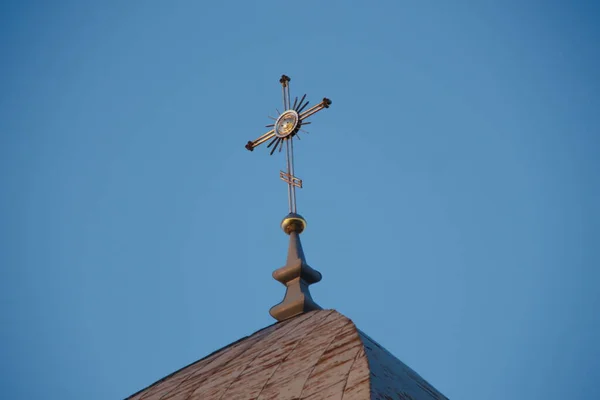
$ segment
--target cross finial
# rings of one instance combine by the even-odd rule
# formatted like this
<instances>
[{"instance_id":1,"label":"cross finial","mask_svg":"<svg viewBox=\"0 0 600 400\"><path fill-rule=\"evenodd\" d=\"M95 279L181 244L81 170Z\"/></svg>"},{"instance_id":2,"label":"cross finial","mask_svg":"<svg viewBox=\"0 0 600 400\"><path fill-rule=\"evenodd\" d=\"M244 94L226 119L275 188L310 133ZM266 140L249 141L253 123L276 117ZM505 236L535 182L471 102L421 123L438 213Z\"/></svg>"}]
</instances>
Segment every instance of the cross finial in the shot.
<instances>
[{"instance_id":1,"label":"cross finial","mask_svg":"<svg viewBox=\"0 0 600 400\"><path fill-rule=\"evenodd\" d=\"M247 143L245 147L250 151L269 140L267 148L271 147L270 156L278 147L280 153L285 141L286 153L286 171L280 171L280 179L287 183L289 214L283 219L281 226L285 233L290 236L287 264L273 273L274 278L284 284L287 288L284 300L270 310L271 316L280 321L307 311L320 308L311 298L308 286L321 280L321 274L308 266L302 248L299 235L303 232L306 226L306 220L297 213L296 198L296 188L302 188L303 181L294 175L294 149L293 144L294 138L300 139L299 132L308 133L301 127L310 123L305 120L322 109L329 108L331 100L325 98L318 104L305 110L309 103L306 99L305 93L299 101L297 96L291 105L289 86L290 78L283 74L279 81L282 86L283 112L278 114L278 118L270 117L275 122L266 126L272 129L255 140Z\"/></svg>"},{"instance_id":2,"label":"cross finial","mask_svg":"<svg viewBox=\"0 0 600 400\"><path fill-rule=\"evenodd\" d=\"M290 77L283 74L279 81L282 86L283 108L284 112L278 114L277 118L270 117L275 122L265 126L268 128L274 128L253 141L248 141L245 147L250 151L262 144L270 140L266 148L272 148L269 155L272 155L277 149L282 150L284 142L286 147L286 171L280 171L280 178L288 184L288 193L289 213L297 213L295 192L296 188L302 188L302 180L298 178L294 175L294 153L293 144L294 138L300 139L299 132L308 133L301 127L312 123L305 120L322 109L328 108L331 104L331 100L325 98L318 104L304 111L309 102L305 101L306 93L299 101L297 96L293 104L291 104L289 88Z\"/></svg>"}]
</instances>

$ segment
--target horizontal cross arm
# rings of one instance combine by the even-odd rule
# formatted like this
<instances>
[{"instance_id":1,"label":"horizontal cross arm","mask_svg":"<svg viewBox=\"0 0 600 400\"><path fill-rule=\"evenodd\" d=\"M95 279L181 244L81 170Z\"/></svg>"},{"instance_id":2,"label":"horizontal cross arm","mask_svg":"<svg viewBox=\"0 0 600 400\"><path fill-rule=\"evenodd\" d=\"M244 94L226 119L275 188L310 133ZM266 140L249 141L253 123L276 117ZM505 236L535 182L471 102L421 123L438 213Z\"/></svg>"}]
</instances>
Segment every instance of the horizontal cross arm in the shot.
<instances>
[{"instance_id":1,"label":"horizontal cross arm","mask_svg":"<svg viewBox=\"0 0 600 400\"><path fill-rule=\"evenodd\" d=\"M324 98L322 101L314 106L303 112L299 115L300 119L304 119L309 117L319 111L325 108L329 108L331 104L331 100Z\"/></svg>"},{"instance_id":2,"label":"horizontal cross arm","mask_svg":"<svg viewBox=\"0 0 600 400\"><path fill-rule=\"evenodd\" d=\"M273 137L275 133L273 129L272 129L255 140L253 141L249 141L245 146L249 151L253 151L254 148L265 142L269 140Z\"/></svg>"},{"instance_id":3,"label":"horizontal cross arm","mask_svg":"<svg viewBox=\"0 0 600 400\"><path fill-rule=\"evenodd\" d=\"M280 179L289 184L302 189L303 185L302 180L290 174L283 171L280 171Z\"/></svg>"}]
</instances>

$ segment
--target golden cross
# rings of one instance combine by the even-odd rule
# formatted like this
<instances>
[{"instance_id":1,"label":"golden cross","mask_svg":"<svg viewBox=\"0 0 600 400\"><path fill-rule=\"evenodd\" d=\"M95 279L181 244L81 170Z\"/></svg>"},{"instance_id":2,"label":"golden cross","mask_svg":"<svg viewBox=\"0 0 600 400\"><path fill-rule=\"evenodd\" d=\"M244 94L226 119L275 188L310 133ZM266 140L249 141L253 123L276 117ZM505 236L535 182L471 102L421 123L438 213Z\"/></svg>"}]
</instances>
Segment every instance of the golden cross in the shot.
<instances>
[{"instance_id":1,"label":"golden cross","mask_svg":"<svg viewBox=\"0 0 600 400\"><path fill-rule=\"evenodd\" d=\"M299 132L309 133L302 129L302 126L311 124L305 120L322 109L327 108L331 105L331 100L325 98L318 104L306 110L304 110L310 102L305 101L306 93L299 101L297 96L291 106L289 87L290 78L286 75L282 75L280 82L282 86L283 106L284 111L278 114L278 118L268 117L274 120L274 123L266 126L268 128L274 128L253 141L249 141L246 145L246 149L252 151L258 146L270 140L267 148L272 147L270 154L271 156L278 147L281 152L284 141L286 146L286 171L280 171L280 179L287 183L288 187L288 191L289 213L297 214L296 205L296 195L295 191L296 187L302 188L302 180L298 178L294 175L294 161L293 140L295 137L300 139Z\"/></svg>"}]
</instances>

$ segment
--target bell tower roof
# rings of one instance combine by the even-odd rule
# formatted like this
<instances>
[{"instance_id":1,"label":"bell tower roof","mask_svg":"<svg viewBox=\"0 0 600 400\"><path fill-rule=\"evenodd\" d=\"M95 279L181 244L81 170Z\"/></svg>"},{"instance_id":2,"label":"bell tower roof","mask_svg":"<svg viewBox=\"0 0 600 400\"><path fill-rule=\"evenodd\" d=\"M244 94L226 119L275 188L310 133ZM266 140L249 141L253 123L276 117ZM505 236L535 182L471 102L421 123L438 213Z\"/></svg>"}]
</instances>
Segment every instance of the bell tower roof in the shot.
<instances>
[{"instance_id":1,"label":"bell tower roof","mask_svg":"<svg viewBox=\"0 0 600 400\"><path fill-rule=\"evenodd\" d=\"M226 399L231 400L267 399L290 400L294 399L319 400L339 399L348 400L386 399L413 400L447 399L419 375L399 360L355 326L351 320L334 310L317 310L304 313L274 324L223 348L194 363L189 365L131 396L129 400L157 400L161 399L210 400Z\"/></svg>"}]
</instances>

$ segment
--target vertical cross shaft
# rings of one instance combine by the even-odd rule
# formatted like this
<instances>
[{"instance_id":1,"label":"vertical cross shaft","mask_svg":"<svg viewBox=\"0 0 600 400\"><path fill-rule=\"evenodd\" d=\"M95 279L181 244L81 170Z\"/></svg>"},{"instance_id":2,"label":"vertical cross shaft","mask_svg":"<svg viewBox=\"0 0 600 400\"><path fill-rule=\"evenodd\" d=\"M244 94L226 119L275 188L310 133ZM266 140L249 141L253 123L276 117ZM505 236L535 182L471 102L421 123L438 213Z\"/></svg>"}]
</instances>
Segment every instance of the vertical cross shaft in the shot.
<instances>
[{"instance_id":1,"label":"vertical cross shaft","mask_svg":"<svg viewBox=\"0 0 600 400\"><path fill-rule=\"evenodd\" d=\"M288 186L288 190L289 210L290 213L297 213L296 202L296 186L294 183L295 174L294 176L294 166L293 143L293 138L286 139L286 163L288 178L287 182Z\"/></svg>"},{"instance_id":2,"label":"vertical cross shaft","mask_svg":"<svg viewBox=\"0 0 600 400\"><path fill-rule=\"evenodd\" d=\"M289 136L284 139L286 143L286 172L289 178L287 182L288 186L288 195L289 213L297 213L296 202L296 196L295 185L293 184L294 174L294 166L293 143L293 136ZM290 109L290 100L289 83L291 79L287 76L283 75L280 80L282 87L282 92L284 112Z\"/></svg>"}]
</instances>

